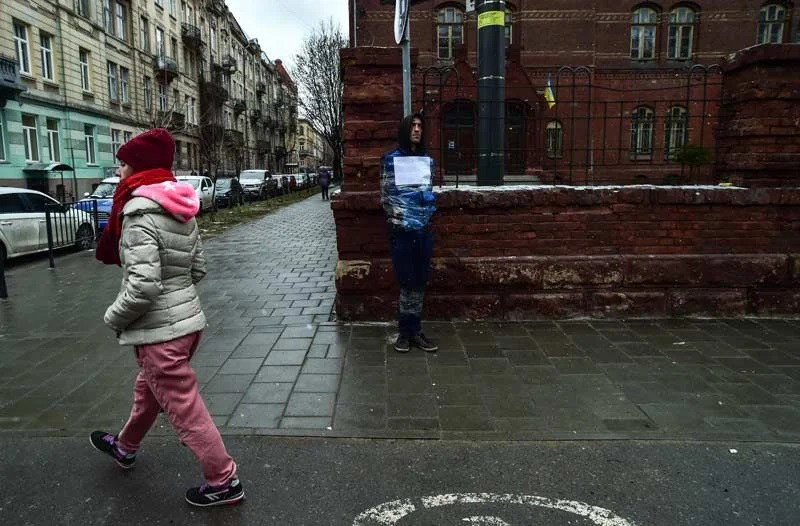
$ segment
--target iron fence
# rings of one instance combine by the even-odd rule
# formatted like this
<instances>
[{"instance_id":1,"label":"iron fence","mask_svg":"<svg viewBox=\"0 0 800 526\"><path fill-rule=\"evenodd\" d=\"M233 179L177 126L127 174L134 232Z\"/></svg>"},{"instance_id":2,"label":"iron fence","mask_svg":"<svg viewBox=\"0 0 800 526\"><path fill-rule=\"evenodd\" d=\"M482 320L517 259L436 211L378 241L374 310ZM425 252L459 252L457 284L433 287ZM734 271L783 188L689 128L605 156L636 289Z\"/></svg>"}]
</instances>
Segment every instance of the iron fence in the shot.
<instances>
[{"instance_id":1,"label":"iron fence","mask_svg":"<svg viewBox=\"0 0 800 526\"><path fill-rule=\"evenodd\" d=\"M54 203L45 205L45 221L48 252L51 268L55 267L54 256L54 251L61 248L72 247L81 250L87 250L92 248L99 234L99 220L98 205L96 199L82 202Z\"/></svg>"},{"instance_id":2,"label":"iron fence","mask_svg":"<svg viewBox=\"0 0 800 526\"><path fill-rule=\"evenodd\" d=\"M716 153L716 132L722 93L722 73L720 67L696 65L688 69L669 73L653 71L651 78L630 83L631 72L614 72L595 75L589 68L568 66L549 71L538 71L523 78L507 78L506 97L504 101L484 101L490 104L499 102L505 110L504 184L556 184L579 185L620 184L715 184L713 169ZM479 155L485 153L477 140L479 121L478 87L470 70L432 67L416 72L413 78L414 107L425 115L428 150L436 161L435 183L441 185L476 184ZM548 89L552 91L551 105L546 97Z\"/></svg>"}]
</instances>

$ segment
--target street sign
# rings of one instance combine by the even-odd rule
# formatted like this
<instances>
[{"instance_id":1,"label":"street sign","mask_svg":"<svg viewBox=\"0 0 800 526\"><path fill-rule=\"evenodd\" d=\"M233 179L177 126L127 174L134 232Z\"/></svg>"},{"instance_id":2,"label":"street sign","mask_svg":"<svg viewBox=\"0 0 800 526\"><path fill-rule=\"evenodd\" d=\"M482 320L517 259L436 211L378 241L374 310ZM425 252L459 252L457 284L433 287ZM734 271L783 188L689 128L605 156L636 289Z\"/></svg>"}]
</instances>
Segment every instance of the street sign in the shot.
<instances>
[{"instance_id":1,"label":"street sign","mask_svg":"<svg viewBox=\"0 0 800 526\"><path fill-rule=\"evenodd\" d=\"M396 5L394 25L394 30L396 43L400 44L403 39L408 21L409 0L396 0Z\"/></svg>"},{"instance_id":2,"label":"street sign","mask_svg":"<svg viewBox=\"0 0 800 526\"><path fill-rule=\"evenodd\" d=\"M476 0L466 0L465 11L466 12L471 12L475 11L475 6Z\"/></svg>"}]
</instances>

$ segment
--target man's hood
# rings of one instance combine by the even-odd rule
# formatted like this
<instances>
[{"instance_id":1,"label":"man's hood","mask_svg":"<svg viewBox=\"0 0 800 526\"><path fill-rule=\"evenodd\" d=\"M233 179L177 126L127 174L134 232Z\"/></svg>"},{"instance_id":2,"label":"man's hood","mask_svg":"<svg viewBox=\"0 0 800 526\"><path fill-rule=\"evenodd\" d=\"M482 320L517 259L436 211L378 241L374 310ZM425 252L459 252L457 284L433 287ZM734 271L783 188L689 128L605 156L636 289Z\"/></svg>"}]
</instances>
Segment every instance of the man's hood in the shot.
<instances>
[{"instance_id":1,"label":"man's hood","mask_svg":"<svg viewBox=\"0 0 800 526\"><path fill-rule=\"evenodd\" d=\"M198 214L200 207L200 203L195 190L190 184L168 181L162 183L150 185L142 186L137 189L133 192L133 196L138 197L143 197L151 200L158 204L161 208L180 222L185 223L189 221Z\"/></svg>"},{"instance_id":2,"label":"man's hood","mask_svg":"<svg viewBox=\"0 0 800 526\"><path fill-rule=\"evenodd\" d=\"M425 128L425 121L423 117L420 113L416 113L407 116L402 120L398 132L398 143L401 150L406 154L421 155L425 155L426 153L425 141L426 137ZM417 147L417 150L412 152L412 147L410 139L411 123L414 118L419 118L422 122L423 129L420 143Z\"/></svg>"}]
</instances>

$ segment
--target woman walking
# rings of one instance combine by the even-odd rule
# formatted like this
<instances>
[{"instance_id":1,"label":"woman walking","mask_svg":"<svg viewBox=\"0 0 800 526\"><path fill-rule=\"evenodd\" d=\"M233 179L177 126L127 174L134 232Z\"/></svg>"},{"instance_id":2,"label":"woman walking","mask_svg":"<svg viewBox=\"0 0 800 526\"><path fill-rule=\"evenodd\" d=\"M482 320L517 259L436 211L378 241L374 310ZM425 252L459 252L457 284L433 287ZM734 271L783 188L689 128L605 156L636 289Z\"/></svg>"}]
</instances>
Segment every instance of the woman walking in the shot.
<instances>
[{"instance_id":1,"label":"woman walking","mask_svg":"<svg viewBox=\"0 0 800 526\"><path fill-rule=\"evenodd\" d=\"M206 274L206 265L195 217L201 205L191 185L177 183L171 172L174 152L174 140L166 129L154 129L139 135L121 147L116 155L120 165L117 172L120 182L115 192L109 224L98 243L96 257L104 263L121 265L123 272L122 287L115 301L105 312L104 322L118 334L120 345L133 345L139 369L134 388L134 401L129 420L117 435L101 431L92 432L89 440L95 448L111 456L121 468L130 469L134 467L140 443L162 410L175 428L180 439L196 456L201 464L206 483L186 491L186 501L195 506L210 506L240 502L244 497L243 488L236 475L237 466L226 450L220 435L199 393L196 376L188 362L198 347L206 321L195 286Z\"/></svg>"}]
</instances>

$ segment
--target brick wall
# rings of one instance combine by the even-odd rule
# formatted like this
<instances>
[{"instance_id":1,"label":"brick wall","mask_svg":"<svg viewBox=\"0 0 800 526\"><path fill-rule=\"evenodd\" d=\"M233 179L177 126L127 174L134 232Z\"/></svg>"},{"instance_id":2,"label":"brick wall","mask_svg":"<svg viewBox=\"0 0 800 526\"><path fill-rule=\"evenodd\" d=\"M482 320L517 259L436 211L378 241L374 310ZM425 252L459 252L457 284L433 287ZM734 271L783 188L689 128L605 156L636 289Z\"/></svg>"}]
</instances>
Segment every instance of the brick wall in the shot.
<instances>
[{"instance_id":1,"label":"brick wall","mask_svg":"<svg viewBox=\"0 0 800 526\"><path fill-rule=\"evenodd\" d=\"M436 244L425 315L427 319L524 319L578 317L611 317L781 315L800 313L800 188L657 187L649 186L588 188L541 186L494 189L446 189L439 192L433 227ZM345 85L344 104L345 170L343 190L333 198L339 256L337 271L337 313L341 319L391 319L395 316L397 291L390 261L384 216L379 204L379 163L382 153L392 148L402 111L402 92L396 75L401 53L398 48L356 48L341 51Z\"/></svg>"},{"instance_id":2,"label":"brick wall","mask_svg":"<svg viewBox=\"0 0 800 526\"><path fill-rule=\"evenodd\" d=\"M426 303L426 317L436 319L469 318L522 319L557 317L611 317L794 314L800 309L800 189L762 189L690 187L598 187L590 189L545 186L529 189L488 190L450 189L438 193L437 210L432 226L435 236L433 270ZM337 268L337 313L344 319L392 319L397 292L389 258L386 232L378 192L344 192L333 201L340 261Z\"/></svg>"},{"instance_id":3,"label":"brick wall","mask_svg":"<svg viewBox=\"0 0 800 526\"><path fill-rule=\"evenodd\" d=\"M718 175L728 178L737 184L751 186L797 186L800 175L800 46L769 44L745 49L731 56L725 63L724 89L725 97L721 110L717 144L718 150Z\"/></svg>"}]
</instances>

